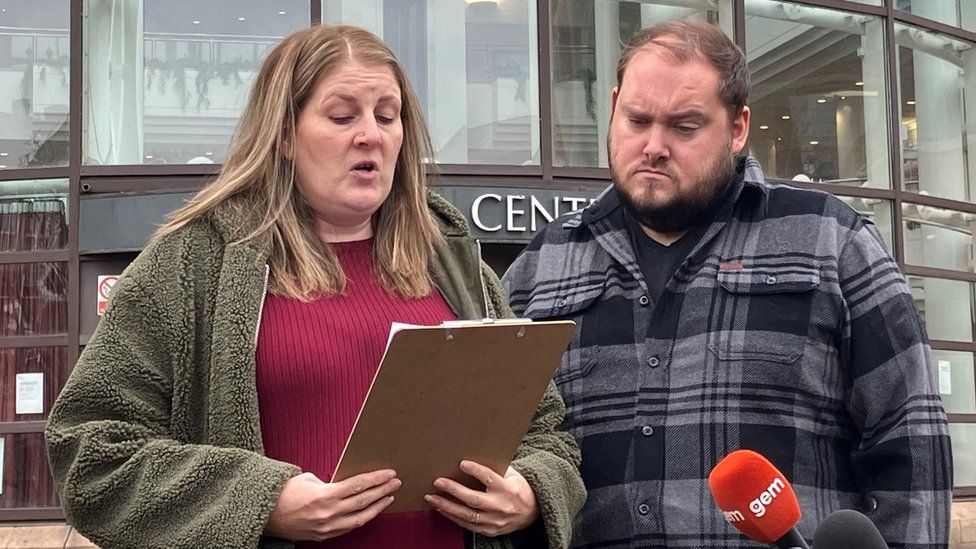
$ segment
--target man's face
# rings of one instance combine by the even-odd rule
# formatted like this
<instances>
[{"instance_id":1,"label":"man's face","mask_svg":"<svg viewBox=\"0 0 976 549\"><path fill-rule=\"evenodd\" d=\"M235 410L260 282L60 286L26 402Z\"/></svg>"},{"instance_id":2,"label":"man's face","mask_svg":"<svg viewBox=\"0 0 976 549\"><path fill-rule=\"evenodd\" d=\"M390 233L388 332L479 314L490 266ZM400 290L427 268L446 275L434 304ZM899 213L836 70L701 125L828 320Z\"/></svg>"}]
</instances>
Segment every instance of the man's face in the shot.
<instances>
[{"instance_id":1,"label":"man's face","mask_svg":"<svg viewBox=\"0 0 976 549\"><path fill-rule=\"evenodd\" d=\"M725 190L733 172L733 157L741 151L748 135L749 109L745 108L732 121L719 96L720 74L703 59L680 63L652 48L645 48L634 55L626 70L620 89L614 89L612 96L612 119L608 137L610 168L616 190L625 205L645 227L666 234L684 231L703 219L712 209Z\"/></svg>"}]
</instances>

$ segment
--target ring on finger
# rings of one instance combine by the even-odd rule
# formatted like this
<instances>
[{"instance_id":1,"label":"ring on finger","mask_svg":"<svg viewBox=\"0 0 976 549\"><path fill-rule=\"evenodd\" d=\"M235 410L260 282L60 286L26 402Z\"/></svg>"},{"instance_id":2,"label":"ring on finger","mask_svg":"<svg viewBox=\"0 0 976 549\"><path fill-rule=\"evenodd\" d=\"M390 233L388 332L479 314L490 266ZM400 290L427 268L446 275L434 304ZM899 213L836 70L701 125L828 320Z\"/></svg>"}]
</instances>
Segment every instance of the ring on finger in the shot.
<instances>
[{"instance_id":1,"label":"ring on finger","mask_svg":"<svg viewBox=\"0 0 976 549\"><path fill-rule=\"evenodd\" d=\"M480 522L480 513L476 512L474 523L475 524L479 524Z\"/></svg>"}]
</instances>

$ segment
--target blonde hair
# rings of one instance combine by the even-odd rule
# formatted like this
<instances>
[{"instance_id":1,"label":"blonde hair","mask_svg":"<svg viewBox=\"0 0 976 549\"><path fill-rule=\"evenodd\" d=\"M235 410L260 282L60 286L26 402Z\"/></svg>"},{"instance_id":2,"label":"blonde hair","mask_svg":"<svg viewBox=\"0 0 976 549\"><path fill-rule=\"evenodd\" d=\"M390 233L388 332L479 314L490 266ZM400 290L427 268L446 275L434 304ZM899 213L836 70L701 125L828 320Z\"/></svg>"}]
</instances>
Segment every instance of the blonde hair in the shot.
<instances>
[{"instance_id":1,"label":"blonde hair","mask_svg":"<svg viewBox=\"0 0 976 549\"><path fill-rule=\"evenodd\" d=\"M344 292L347 280L331 246L316 233L312 209L296 188L294 162L283 155L285 143L294 143L296 120L321 79L341 64L351 60L367 65L389 67L401 89L403 138L390 194L373 217L374 233L373 260L377 278L386 290L412 299L428 295L432 287L428 267L436 243L443 238L427 207L424 159L432 157L430 139L416 95L395 55L378 37L362 29L344 25L310 27L287 36L267 57L260 70L219 176L172 216L157 234L168 234L198 218L212 214L219 207L233 208L238 214L257 221L257 226L242 240L261 239L271 246L268 261L272 275L271 292L305 301Z\"/></svg>"}]
</instances>

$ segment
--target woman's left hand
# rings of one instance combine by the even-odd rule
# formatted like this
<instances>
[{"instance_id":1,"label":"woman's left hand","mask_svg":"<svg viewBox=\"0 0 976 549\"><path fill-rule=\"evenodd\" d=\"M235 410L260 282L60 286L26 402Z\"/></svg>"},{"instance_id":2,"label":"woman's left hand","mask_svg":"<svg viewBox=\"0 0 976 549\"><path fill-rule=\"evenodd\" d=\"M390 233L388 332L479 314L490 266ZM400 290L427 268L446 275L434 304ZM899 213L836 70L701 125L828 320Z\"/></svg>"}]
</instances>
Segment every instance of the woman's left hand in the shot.
<instances>
[{"instance_id":1,"label":"woman's left hand","mask_svg":"<svg viewBox=\"0 0 976 549\"><path fill-rule=\"evenodd\" d=\"M510 466L503 477L483 465L465 460L460 463L461 470L485 485L484 491L474 490L447 478L438 478L434 483L434 488L452 496L434 495L425 496L426 501L436 510L450 520L466 529L491 537L507 534L527 527L539 517L539 510L535 495L525 478Z\"/></svg>"}]
</instances>

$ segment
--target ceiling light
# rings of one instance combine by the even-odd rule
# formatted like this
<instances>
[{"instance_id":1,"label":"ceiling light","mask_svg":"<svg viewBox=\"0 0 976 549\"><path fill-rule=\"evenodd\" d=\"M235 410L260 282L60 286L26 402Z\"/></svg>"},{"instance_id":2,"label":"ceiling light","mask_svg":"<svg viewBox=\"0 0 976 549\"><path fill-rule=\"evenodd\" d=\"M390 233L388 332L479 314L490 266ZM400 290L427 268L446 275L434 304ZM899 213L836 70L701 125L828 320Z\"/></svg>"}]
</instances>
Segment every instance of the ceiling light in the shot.
<instances>
[{"instance_id":1,"label":"ceiling light","mask_svg":"<svg viewBox=\"0 0 976 549\"><path fill-rule=\"evenodd\" d=\"M6 167L8 166L4 164L0 164L0 169L8 168Z\"/></svg>"},{"instance_id":2,"label":"ceiling light","mask_svg":"<svg viewBox=\"0 0 976 549\"><path fill-rule=\"evenodd\" d=\"M819 141L809 141L810 145L818 145L819 143Z\"/></svg>"},{"instance_id":3,"label":"ceiling light","mask_svg":"<svg viewBox=\"0 0 976 549\"><path fill-rule=\"evenodd\" d=\"M817 99L817 103L822 104L827 102L828 101L824 98L819 98L821 99Z\"/></svg>"},{"instance_id":4,"label":"ceiling light","mask_svg":"<svg viewBox=\"0 0 976 549\"><path fill-rule=\"evenodd\" d=\"M204 155L209 156L213 156L214 153L212 151L208 151L204 153L206 154Z\"/></svg>"},{"instance_id":5,"label":"ceiling light","mask_svg":"<svg viewBox=\"0 0 976 549\"><path fill-rule=\"evenodd\" d=\"M791 116L789 115L783 115L782 114L781 119L786 120L790 120L791 118Z\"/></svg>"},{"instance_id":6,"label":"ceiling light","mask_svg":"<svg viewBox=\"0 0 976 549\"><path fill-rule=\"evenodd\" d=\"M278 15L286 15L286 11L277 11Z\"/></svg>"},{"instance_id":7,"label":"ceiling light","mask_svg":"<svg viewBox=\"0 0 976 549\"><path fill-rule=\"evenodd\" d=\"M916 105L916 101L914 100L909 100L905 102L907 103L905 104L912 106Z\"/></svg>"},{"instance_id":8,"label":"ceiling light","mask_svg":"<svg viewBox=\"0 0 976 549\"><path fill-rule=\"evenodd\" d=\"M239 22L243 22L247 19L244 17L239 17L237 18Z\"/></svg>"},{"instance_id":9,"label":"ceiling light","mask_svg":"<svg viewBox=\"0 0 976 549\"><path fill-rule=\"evenodd\" d=\"M769 126L767 125L762 125L758 127L760 128L758 129L763 130L768 130L769 128Z\"/></svg>"},{"instance_id":10,"label":"ceiling light","mask_svg":"<svg viewBox=\"0 0 976 549\"><path fill-rule=\"evenodd\" d=\"M782 138L777 138L777 141L782 141Z\"/></svg>"},{"instance_id":11,"label":"ceiling light","mask_svg":"<svg viewBox=\"0 0 976 549\"><path fill-rule=\"evenodd\" d=\"M841 100L846 100L846 96L841 96Z\"/></svg>"},{"instance_id":12,"label":"ceiling light","mask_svg":"<svg viewBox=\"0 0 976 549\"><path fill-rule=\"evenodd\" d=\"M853 84L856 86L863 86L864 84L864 82L862 81L858 81Z\"/></svg>"},{"instance_id":13,"label":"ceiling light","mask_svg":"<svg viewBox=\"0 0 976 549\"><path fill-rule=\"evenodd\" d=\"M145 155L145 158L148 159L152 159L155 157L152 155Z\"/></svg>"},{"instance_id":14,"label":"ceiling light","mask_svg":"<svg viewBox=\"0 0 976 549\"><path fill-rule=\"evenodd\" d=\"M200 24L200 20L193 20L192 23L194 25L198 25Z\"/></svg>"},{"instance_id":15,"label":"ceiling light","mask_svg":"<svg viewBox=\"0 0 976 549\"><path fill-rule=\"evenodd\" d=\"M9 153L5 152L0 152L0 157L7 157Z\"/></svg>"}]
</instances>

